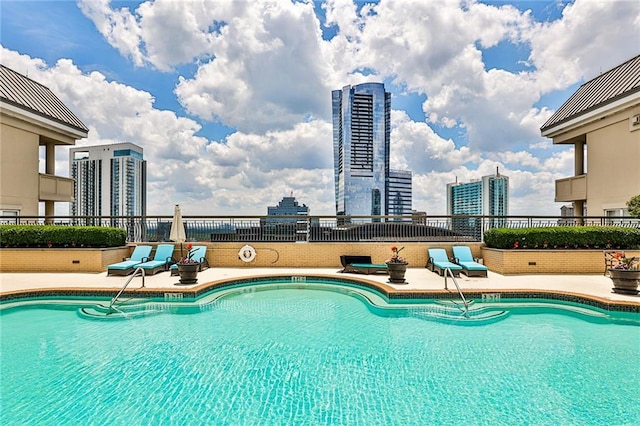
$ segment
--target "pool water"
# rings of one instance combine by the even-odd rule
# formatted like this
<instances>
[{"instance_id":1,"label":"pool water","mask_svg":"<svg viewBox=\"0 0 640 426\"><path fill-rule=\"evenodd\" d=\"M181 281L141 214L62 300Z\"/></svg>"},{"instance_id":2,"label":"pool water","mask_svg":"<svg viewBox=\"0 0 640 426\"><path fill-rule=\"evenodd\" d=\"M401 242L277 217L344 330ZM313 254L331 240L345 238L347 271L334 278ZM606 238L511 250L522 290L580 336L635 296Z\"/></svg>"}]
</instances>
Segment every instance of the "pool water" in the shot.
<instances>
[{"instance_id":1,"label":"pool water","mask_svg":"<svg viewBox=\"0 0 640 426\"><path fill-rule=\"evenodd\" d=\"M502 321L478 327L463 327L403 315L375 316L362 300L339 292L302 289L283 289L232 294L195 314L165 314L122 321L94 321L81 318L75 310L15 309L1 315L1 424L142 424L387 425L468 424L635 425L640 417L639 365L640 327L592 323L573 316L552 314L512 315Z\"/></svg>"}]
</instances>

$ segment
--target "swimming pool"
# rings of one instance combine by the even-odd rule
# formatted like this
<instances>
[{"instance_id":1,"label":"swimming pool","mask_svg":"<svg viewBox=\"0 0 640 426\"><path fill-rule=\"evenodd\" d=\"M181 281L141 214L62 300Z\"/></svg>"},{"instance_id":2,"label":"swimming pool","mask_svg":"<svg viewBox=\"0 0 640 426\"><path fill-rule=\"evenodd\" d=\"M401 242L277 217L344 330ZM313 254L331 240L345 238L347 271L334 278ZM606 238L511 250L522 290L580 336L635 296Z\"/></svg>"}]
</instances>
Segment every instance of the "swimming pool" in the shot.
<instances>
[{"instance_id":1,"label":"swimming pool","mask_svg":"<svg viewBox=\"0 0 640 426\"><path fill-rule=\"evenodd\" d=\"M632 325L620 325L571 311L555 309L513 309L510 315L478 327L464 327L415 315L419 310L404 307L388 310L372 307L366 299L347 291L330 291L311 286L275 286L261 292L251 288L238 289L195 308L170 308L166 314L144 316L128 321L91 321L77 314L82 303L46 305L4 310L1 317L1 422L28 424L403 424L633 424L640 416L638 352L640 332L636 316L620 315Z\"/></svg>"}]
</instances>

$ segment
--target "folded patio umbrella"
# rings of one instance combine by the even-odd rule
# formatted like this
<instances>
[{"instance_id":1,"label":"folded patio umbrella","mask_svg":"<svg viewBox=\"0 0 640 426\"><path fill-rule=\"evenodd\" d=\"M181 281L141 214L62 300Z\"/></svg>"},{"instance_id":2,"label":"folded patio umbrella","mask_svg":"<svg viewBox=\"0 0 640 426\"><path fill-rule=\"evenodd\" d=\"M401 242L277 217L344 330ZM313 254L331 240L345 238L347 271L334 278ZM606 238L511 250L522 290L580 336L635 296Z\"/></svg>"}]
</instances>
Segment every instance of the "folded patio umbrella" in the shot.
<instances>
[{"instance_id":1,"label":"folded patio umbrella","mask_svg":"<svg viewBox=\"0 0 640 426\"><path fill-rule=\"evenodd\" d=\"M173 220L170 232L170 240L175 242L180 243L180 255L182 259L182 243L186 241L186 233L182 217L180 206L177 203L175 206Z\"/></svg>"}]
</instances>

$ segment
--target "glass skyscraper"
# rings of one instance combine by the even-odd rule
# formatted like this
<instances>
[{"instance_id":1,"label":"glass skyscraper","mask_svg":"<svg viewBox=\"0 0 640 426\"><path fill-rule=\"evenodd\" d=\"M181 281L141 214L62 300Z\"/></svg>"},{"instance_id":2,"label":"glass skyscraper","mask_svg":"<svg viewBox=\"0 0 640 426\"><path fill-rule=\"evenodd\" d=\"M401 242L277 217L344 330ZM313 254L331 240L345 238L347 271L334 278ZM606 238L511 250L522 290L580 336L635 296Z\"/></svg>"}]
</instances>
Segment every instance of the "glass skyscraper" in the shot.
<instances>
[{"instance_id":1,"label":"glass skyscraper","mask_svg":"<svg viewBox=\"0 0 640 426\"><path fill-rule=\"evenodd\" d=\"M481 180L475 180L468 183L447 183L447 215L480 216L507 216L509 201L508 177L501 175L496 170L496 175L483 176ZM462 233L471 233L478 238L482 233L482 224L480 218L452 218L452 228ZM505 226L506 218L489 218L488 223L489 228Z\"/></svg>"},{"instance_id":2,"label":"glass skyscraper","mask_svg":"<svg viewBox=\"0 0 640 426\"><path fill-rule=\"evenodd\" d=\"M81 147L70 149L70 177L75 180L74 189L74 200L71 204L71 216L135 216L146 215L146 162L143 158L143 152L142 148L131 143Z\"/></svg>"},{"instance_id":3,"label":"glass skyscraper","mask_svg":"<svg viewBox=\"0 0 640 426\"><path fill-rule=\"evenodd\" d=\"M345 87L341 90L332 91L335 198L337 215L411 215L411 172L397 172L393 178L389 166L390 140L390 106L391 94L385 91L383 83L365 83L358 85ZM407 176L409 180L408 193L406 188Z\"/></svg>"}]
</instances>

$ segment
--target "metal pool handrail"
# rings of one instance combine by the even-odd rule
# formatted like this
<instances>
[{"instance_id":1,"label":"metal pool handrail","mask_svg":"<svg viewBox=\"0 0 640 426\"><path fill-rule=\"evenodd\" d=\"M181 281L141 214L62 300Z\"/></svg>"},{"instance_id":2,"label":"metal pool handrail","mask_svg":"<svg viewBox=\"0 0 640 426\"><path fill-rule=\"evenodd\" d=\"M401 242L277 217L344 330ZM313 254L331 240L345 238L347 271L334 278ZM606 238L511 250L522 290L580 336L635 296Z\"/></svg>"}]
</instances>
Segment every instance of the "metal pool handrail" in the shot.
<instances>
[{"instance_id":1,"label":"metal pool handrail","mask_svg":"<svg viewBox=\"0 0 640 426\"><path fill-rule=\"evenodd\" d=\"M116 295L111 301L108 310L109 308L107 315L113 312L114 312L114 310L113 306L116 301L136 275L140 272L142 279L142 286L144 289L145 285L145 272L143 268L142 267L138 267L129 278L124 285Z\"/></svg>"},{"instance_id":2,"label":"metal pool handrail","mask_svg":"<svg viewBox=\"0 0 640 426\"><path fill-rule=\"evenodd\" d=\"M447 267L444 271L445 289L448 290L447 279L447 275L450 275L460 296L463 303L464 307L463 315L467 318L469 317L468 308L468 304L465 297L462 292L461 289L458 284L453 273L449 267Z\"/></svg>"}]
</instances>

